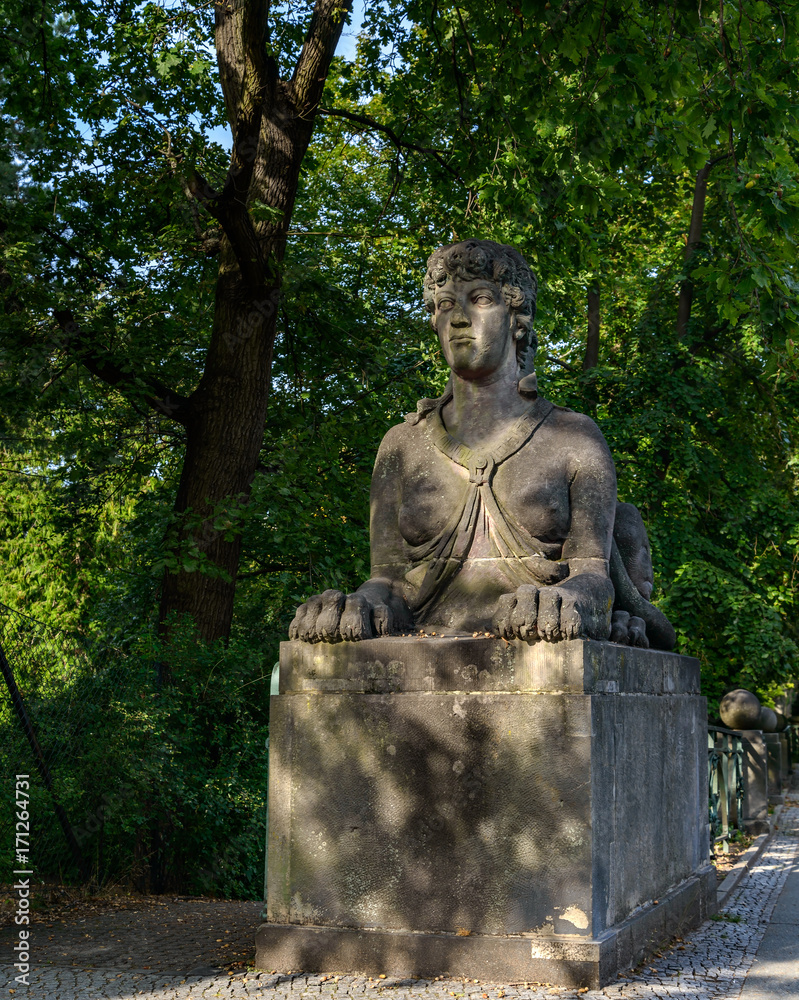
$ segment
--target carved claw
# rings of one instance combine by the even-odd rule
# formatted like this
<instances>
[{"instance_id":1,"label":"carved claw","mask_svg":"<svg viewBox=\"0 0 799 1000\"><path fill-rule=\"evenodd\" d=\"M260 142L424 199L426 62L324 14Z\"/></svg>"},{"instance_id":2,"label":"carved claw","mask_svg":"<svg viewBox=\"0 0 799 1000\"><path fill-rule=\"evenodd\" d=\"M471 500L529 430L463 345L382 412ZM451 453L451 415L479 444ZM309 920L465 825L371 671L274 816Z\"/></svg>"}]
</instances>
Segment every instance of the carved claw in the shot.
<instances>
[{"instance_id":1,"label":"carved claw","mask_svg":"<svg viewBox=\"0 0 799 1000\"><path fill-rule=\"evenodd\" d=\"M560 620L560 634L562 639L576 639L583 638L586 634L586 624L580 610L579 603L580 599L578 595L573 594L566 590L559 590L561 597Z\"/></svg>"},{"instance_id":2,"label":"carved claw","mask_svg":"<svg viewBox=\"0 0 799 1000\"><path fill-rule=\"evenodd\" d=\"M625 610L613 611L610 641L625 645L634 646L642 648L649 648L649 642L646 632L646 624L640 617L632 616Z\"/></svg>"},{"instance_id":3,"label":"carved claw","mask_svg":"<svg viewBox=\"0 0 799 1000\"><path fill-rule=\"evenodd\" d=\"M500 596L495 614L492 622L494 630L499 636L508 640L514 638L514 634L513 627L511 623L511 616L516 603L516 593L508 593Z\"/></svg>"},{"instance_id":4,"label":"carved claw","mask_svg":"<svg viewBox=\"0 0 799 1000\"><path fill-rule=\"evenodd\" d=\"M517 590L515 596L516 602L510 613L510 623L515 636L522 639L537 638L537 627L539 596L538 588L533 585L520 585Z\"/></svg>"},{"instance_id":5,"label":"carved claw","mask_svg":"<svg viewBox=\"0 0 799 1000\"><path fill-rule=\"evenodd\" d=\"M379 636L387 636L392 634L393 630L393 615L390 608L384 604L376 604L373 610L374 633Z\"/></svg>"},{"instance_id":6,"label":"carved claw","mask_svg":"<svg viewBox=\"0 0 799 1000\"><path fill-rule=\"evenodd\" d=\"M628 638L628 629L630 618L629 612L620 610L613 612L612 619L610 639L611 642L622 644L627 644Z\"/></svg>"},{"instance_id":7,"label":"carved claw","mask_svg":"<svg viewBox=\"0 0 799 1000\"><path fill-rule=\"evenodd\" d=\"M342 639L352 641L356 641L373 637L370 621L370 609L366 598L354 592L347 597L341 617L339 628Z\"/></svg>"},{"instance_id":8,"label":"carved claw","mask_svg":"<svg viewBox=\"0 0 799 1000\"><path fill-rule=\"evenodd\" d=\"M649 648L649 642L646 633L646 625L643 619L631 615L628 627L629 635L629 644L641 648Z\"/></svg>"},{"instance_id":9,"label":"carved claw","mask_svg":"<svg viewBox=\"0 0 799 1000\"><path fill-rule=\"evenodd\" d=\"M307 642L313 642L317 641L317 633L316 628L317 622L322 606L322 599L320 595L314 595L305 602L305 615L299 629L299 638Z\"/></svg>"},{"instance_id":10,"label":"carved claw","mask_svg":"<svg viewBox=\"0 0 799 1000\"><path fill-rule=\"evenodd\" d=\"M292 640L296 640L300 638L300 633L303 625L306 612L305 604L301 604L297 610L294 617L289 626L288 631L289 638Z\"/></svg>"},{"instance_id":11,"label":"carved claw","mask_svg":"<svg viewBox=\"0 0 799 1000\"><path fill-rule=\"evenodd\" d=\"M561 638L560 623L560 616L562 600L560 591L555 587L544 587L539 591L538 618L538 632L541 638L547 641L554 642Z\"/></svg>"},{"instance_id":12,"label":"carved claw","mask_svg":"<svg viewBox=\"0 0 799 1000\"><path fill-rule=\"evenodd\" d=\"M323 592L321 596L322 606L316 625L316 637L322 641L335 642L340 639L339 624L346 600L345 596L341 591L330 589Z\"/></svg>"}]
</instances>

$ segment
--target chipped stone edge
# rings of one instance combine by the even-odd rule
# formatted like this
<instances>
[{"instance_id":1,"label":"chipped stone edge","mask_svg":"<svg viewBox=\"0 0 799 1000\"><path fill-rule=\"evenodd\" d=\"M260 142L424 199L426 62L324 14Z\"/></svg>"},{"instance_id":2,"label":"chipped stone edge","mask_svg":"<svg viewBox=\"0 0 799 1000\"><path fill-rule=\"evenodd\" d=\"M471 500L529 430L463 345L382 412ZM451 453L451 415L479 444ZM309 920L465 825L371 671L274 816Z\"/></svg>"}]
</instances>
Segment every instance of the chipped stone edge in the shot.
<instances>
[{"instance_id":1,"label":"chipped stone edge","mask_svg":"<svg viewBox=\"0 0 799 1000\"><path fill-rule=\"evenodd\" d=\"M312 968L317 972L362 975L380 973L420 976L451 975L450 968L458 967L459 974L495 982L508 982L517 979L570 987L604 988L628 969L649 958L676 935L694 929L715 912L715 874L709 864L693 874L658 901L653 901L596 937L526 933L510 935L479 934L463 936L449 932L439 932L302 924L261 923L256 933L255 969L263 971L274 967L284 973L301 968Z\"/></svg>"}]
</instances>

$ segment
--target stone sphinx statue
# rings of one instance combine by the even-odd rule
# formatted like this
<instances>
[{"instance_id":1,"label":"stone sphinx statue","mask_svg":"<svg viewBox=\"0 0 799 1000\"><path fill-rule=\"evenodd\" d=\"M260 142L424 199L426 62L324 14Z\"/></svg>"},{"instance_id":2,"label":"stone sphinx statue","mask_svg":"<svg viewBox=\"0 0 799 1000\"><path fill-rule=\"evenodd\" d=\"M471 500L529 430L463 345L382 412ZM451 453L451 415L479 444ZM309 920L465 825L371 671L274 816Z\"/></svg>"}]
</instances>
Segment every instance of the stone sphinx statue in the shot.
<instances>
[{"instance_id":1,"label":"stone sphinx statue","mask_svg":"<svg viewBox=\"0 0 799 1000\"><path fill-rule=\"evenodd\" d=\"M538 395L534 367L537 339L533 331L537 286L536 278L518 251L489 241L471 240L438 249L429 259L423 295L452 376L442 397L421 400L403 424L391 428L380 446L373 475L371 503L371 578L349 596L331 589L303 603L290 626L290 638L313 642L351 641L418 630L439 635L489 634L509 639L554 641L585 638L670 650L676 642L673 627L650 602L653 580L649 543L641 515L632 504L617 503L615 467L607 445L595 423L586 416L555 405Z\"/></svg>"}]
</instances>

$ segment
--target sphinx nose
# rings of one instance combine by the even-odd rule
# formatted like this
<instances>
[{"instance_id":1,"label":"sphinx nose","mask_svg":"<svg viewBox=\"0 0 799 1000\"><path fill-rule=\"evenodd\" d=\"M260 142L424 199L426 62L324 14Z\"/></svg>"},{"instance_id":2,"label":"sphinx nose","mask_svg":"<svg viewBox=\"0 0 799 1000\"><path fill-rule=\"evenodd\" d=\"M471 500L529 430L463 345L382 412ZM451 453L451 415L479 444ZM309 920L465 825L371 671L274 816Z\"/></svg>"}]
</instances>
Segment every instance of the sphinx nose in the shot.
<instances>
[{"instance_id":1,"label":"sphinx nose","mask_svg":"<svg viewBox=\"0 0 799 1000\"><path fill-rule=\"evenodd\" d=\"M450 314L450 325L453 327L463 328L464 327L470 327L471 323L468 317L460 306L456 304Z\"/></svg>"}]
</instances>

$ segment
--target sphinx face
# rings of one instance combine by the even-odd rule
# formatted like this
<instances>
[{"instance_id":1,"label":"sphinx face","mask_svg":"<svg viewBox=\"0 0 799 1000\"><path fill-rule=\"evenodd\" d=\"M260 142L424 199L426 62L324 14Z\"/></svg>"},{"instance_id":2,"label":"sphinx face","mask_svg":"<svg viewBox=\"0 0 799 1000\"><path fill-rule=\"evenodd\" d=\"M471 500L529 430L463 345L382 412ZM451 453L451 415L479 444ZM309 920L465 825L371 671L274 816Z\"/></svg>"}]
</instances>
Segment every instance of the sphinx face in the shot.
<instances>
[{"instance_id":1,"label":"sphinx face","mask_svg":"<svg viewBox=\"0 0 799 1000\"><path fill-rule=\"evenodd\" d=\"M614 534L625 568L633 584L645 600L649 601L652 595L654 580L650 543L641 514L633 504L620 502L617 504Z\"/></svg>"},{"instance_id":2,"label":"sphinx face","mask_svg":"<svg viewBox=\"0 0 799 1000\"><path fill-rule=\"evenodd\" d=\"M444 356L451 369L460 377L468 380L489 378L507 365L509 358L515 363L516 324L511 315L499 286L485 278L466 281L450 279L436 290L431 321L438 334Z\"/></svg>"}]
</instances>

